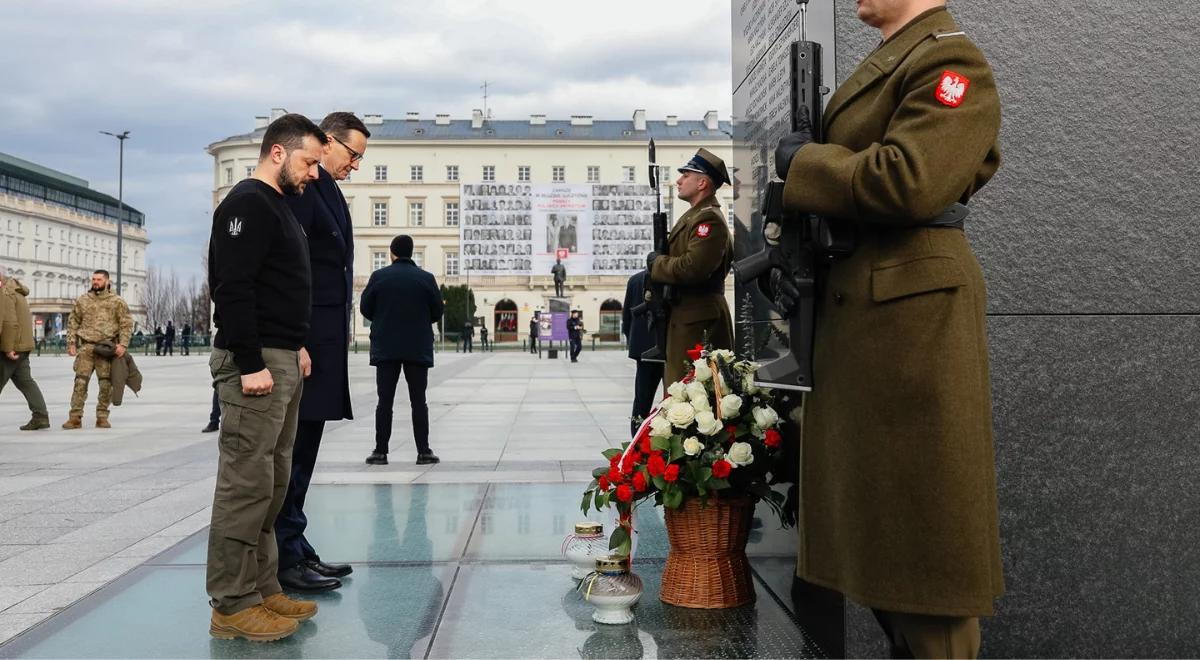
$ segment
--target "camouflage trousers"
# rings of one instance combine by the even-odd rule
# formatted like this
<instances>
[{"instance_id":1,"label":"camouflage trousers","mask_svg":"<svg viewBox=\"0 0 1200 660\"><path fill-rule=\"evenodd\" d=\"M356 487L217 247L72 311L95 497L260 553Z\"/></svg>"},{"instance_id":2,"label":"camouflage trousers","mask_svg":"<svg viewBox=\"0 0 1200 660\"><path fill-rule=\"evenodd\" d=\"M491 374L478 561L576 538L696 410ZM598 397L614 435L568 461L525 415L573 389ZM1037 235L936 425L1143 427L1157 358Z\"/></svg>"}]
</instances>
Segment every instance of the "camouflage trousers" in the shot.
<instances>
[{"instance_id":1,"label":"camouflage trousers","mask_svg":"<svg viewBox=\"0 0 1200 660\"><path fill-rule=\"evenodd\" d=\"M70 407L70 417L82 417L89 384L93 372L95 373L99 384L96 413L98 419L108 419L111 400L111 382L112 360L96 356L93 351L95 345L85 342L78 349L74 364L75 378Z\"/></svg>"}]
</instances>

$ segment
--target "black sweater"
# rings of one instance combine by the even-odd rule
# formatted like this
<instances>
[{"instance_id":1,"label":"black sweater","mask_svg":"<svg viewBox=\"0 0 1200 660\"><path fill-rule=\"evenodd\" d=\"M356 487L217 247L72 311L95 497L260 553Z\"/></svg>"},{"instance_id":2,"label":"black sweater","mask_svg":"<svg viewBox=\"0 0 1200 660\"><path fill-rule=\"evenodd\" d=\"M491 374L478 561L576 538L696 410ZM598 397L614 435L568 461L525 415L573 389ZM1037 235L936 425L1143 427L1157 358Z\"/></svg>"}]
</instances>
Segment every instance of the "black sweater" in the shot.
<instances>
[{"instance_id":1,"label":"black sweater","mask_svg":"<svg viewBox=\"0 0 1200 660\"><path fill-rule=\"evenodd\" d=\"M209 248L209 286L215 307L214 323L218 330L213 345L231 352L241 374L257 373L265 368L261 348L299 350L309 330L311 291L311 279L307 243L302 229L279 192L267 184L255 179L247 179L237 184L215 210Z\"/></svg>"}]
</instances>

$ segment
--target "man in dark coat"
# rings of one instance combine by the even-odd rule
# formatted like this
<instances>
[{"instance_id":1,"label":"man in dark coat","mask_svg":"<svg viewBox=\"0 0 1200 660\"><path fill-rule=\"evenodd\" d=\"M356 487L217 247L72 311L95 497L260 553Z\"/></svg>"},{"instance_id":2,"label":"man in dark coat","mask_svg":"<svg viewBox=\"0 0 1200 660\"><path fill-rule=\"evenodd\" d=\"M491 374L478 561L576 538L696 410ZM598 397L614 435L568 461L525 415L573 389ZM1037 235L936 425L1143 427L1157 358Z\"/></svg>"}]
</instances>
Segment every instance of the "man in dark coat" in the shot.
<instances>
[{"instance_id":1,"label":"man in dark coat","mask_svg":"<svg viewBox=\"0 0 1200 660\"><path fill-rule=\"evenodd\" d=\"M463 346L463 352L469 353L473 351L474 325L469 321L464 323L462 332Z\"/></svg>"},{"instance_id":2,"label":"man in dark coat","mask_svg":"<svg viewBox=\"0 0 1200 660\"><path fill-rule=\"evenodd\" d=\"M181 331L181 355L185 356L190 355L190 346L192 331L191 323L185 323Z\"/></svg>"},{"instance_id":3,"label":"man in dark coat","mask_svg":"<svg viewBox=\"0 0 1200 660\"><path fill-rule=\"evenodd\" d=\"M173 349L176 336L176 331L172 321L168 321L164 335L164 355L174 355Z\"/></svg>"},{"instance_id":4,"label":"man in dark coat","mask_svg":"<svg viewBox=\"0 0 1200 660\"><path fill-rule=\"evenodd\" d=\"M629 358L636 360L634 396L631 417L631 435L635 434L641 420L649 414L663 378L664 366L663 362L649 362L641 359L642 354L654 346L654 341L649 328L649 318L645 313L635 314L632 310L644 301L645 279L648 273L642 269L628 280L622 313L622 334L626 337Z\"/></svg>"},{"instance_id":5,"label":"man in dark coat","mask_svg":"<svg viewBox=\"0 0 1200 660\"><path fill-rule=\"evenodd\" d=\"M162 353L164 338L164 334L161 325L156 325L154 331L154 335L156 356L161 355Z\"/></svg>"},{"instance_id":6,"label":"man in dark coat","mask_svg":"<svg viewBox=\"0 0 1200 660\"><path fill-rule=\"evenodd\" d=\"M279 548L279 581L284 587L303 592L316 592L341 587L339 578L352 573L350 565L325 563L303 534L307 524L303 508L327 420L353 419L348 381L347 348L350 338L353 268L353 234L348 206L336 182L358 169L370 133L360 119L347 112L333 112L322 121L321 128L329 137L318 171L318 179L307 186L302 195L288 198L289 206L306 233L312 276L311 326L300 354L311 363L311 374L305 381L301 400L288 491L275 524L276 538Z\"/></svg>"},{"instance_id":7,"label":"man in dark coat","mask_svg":"<svg viewBox=\"0 0 1200 660\"><path fill-rule=\"evenodd\" d=\"M398 380L402 372L407 383L412 414L414 437L418 453L416 463L422 465L439 463L439 459L431 450L429 444L429 417L426 395L428 371L433 365L434 338L432 325L440 320L444 309L444 302L434 276L418 267L412 260L413 240L407 234L394 237L391 246L392 264L373 273L362 295L360 306L363 316L372 322L370 330L370 364L376 367L378 402L376 410L376 447L366 462L373 465L386 465L392 428L393 403Z\"/></svg>"},{"instance_id":8,"label":"man in dark coat","mask_svg":"<svg viewBox=\"0 0 1200 660\"><path fill-rule=\"evenodd\" d=\"M537 314L535 311L535 315L531 318L529 326L529 344L530 352L536 354L537 352L537 344L539 333L539 327Z\"/></svg>"},{"instance_id":9,"label":"man in dark coat","mask_svg":"<svg viewBox=\"0 0 1200 660\"><path fill-rule=\"evenodd\" d=\"M784 204L789 211L818 214L854 230L854 253L829 265L817 298L813 370L817 388L805 399L801 467L799 577L873 608L898 653L927 657L975 657L981 644L978 617L992 615L994 599L1003 593L986 334L985 281L962 227L933 225L951 204L968 202L999 168L1000 99L990 65L939 0L859 0L858 17L881 32L882 42L830 98L824 116L825 144L814 143L807 125L784 139L775 153L777 173L785 178Z\"/></svg>"},{"instance_id":10,"label":"man in dark coat","mask_svg":"<svg viewBox=\"0 0 1200 660\"><path fill-rule=\"evenodd\" d=\"M582 341L584 330L583 322L578 311L573 311L567 321L568 336L570 347L570 361L573 363L578 361L578 357L582 351Z\"/></svg>"}]
</instances>

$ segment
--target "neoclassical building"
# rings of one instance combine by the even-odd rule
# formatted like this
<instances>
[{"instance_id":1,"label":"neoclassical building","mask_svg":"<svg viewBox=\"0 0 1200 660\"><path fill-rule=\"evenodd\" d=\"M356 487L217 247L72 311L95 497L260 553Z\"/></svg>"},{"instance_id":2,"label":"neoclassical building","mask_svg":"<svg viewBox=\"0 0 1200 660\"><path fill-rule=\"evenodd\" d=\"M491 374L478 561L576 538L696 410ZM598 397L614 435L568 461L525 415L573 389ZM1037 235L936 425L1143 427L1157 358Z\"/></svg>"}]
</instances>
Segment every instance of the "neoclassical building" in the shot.
<instances>
[{"instance_id":1,"label":"neoclassical building","mask_svg":"<svg viewBox=\"0 0 1200 660\"><path fill-rule=\"evenodd\" d=\"M31 290L29 300L40 337L44 333L52 336L65 329L68 315L76 298L89 288L92 271L106 268L116 279L117 218L123 216L123 294L136 321L143 322L145 311L141 300L146 278L146 251L148 243L144 214L126 204L121 212L117 199L90 188L85 180L8 155L0 153L0 260L11 276L21 280Z\"/></svg>"},{"instance_id":2,"label":"neoclassical building","mask_svg":"<svg viewBox=\"0 0 1200 660\"><path fill-rule=\"evenodd\" d=\"M471 119L453 119L442 113L429 120L411 112L404 119L387 119L377 114L361 115L372 135L360 169L340 184L352 210L355 244L356 300L372 271L388 264L388 246L396 233L412 234L416 247L415 260L445 285L469 284L476 297L477 317L500 342L524 337L533 312L546 309L555 286L544 260L523 272L471 271L490 261L471 257L480 251L468 223L480 220L476 202L464 207L464 199L480 191L535 194L555 187L594 190L596 194L648 192L648 139L654 137L662 170L664 206L675 220L688 206L674 197L675 170L703 146L730 162L730 127L712 111L696 121L670 116L651 122L640 109L628 120L597 120L585 115L556 120L533 114L528 120L492 120L475 110ZM572 308L581 310L587 330L605 340L617 340L627 274L592 274L591 261L586 262L569 260L565 294ZM207 147L214 160L214 208L233 185L253 172L266 124L286 111L276 108L270 116L256 117L254 131L221 139ZM622 251L609 244L592 252L625 256L627 261L605 260L604 267L644 260L643 245L626 241ZM650 204L638 203L638 215L621 214L622 221L649 223ZM718 194L728 219L732 221L732 190L726 185ZM355 338L367 339L369 326L355 310ZM528 198L515 204L500 197L500 208L529 206ZM608 225L587 229L607 241ZM608 198L597 197L594 208L607 208ZM530 260L507 260L508 265L527 265ZM648 248L647 232L635 232ZM539 233L533 243L545 245Z\"/></svg>"}]
</instances>

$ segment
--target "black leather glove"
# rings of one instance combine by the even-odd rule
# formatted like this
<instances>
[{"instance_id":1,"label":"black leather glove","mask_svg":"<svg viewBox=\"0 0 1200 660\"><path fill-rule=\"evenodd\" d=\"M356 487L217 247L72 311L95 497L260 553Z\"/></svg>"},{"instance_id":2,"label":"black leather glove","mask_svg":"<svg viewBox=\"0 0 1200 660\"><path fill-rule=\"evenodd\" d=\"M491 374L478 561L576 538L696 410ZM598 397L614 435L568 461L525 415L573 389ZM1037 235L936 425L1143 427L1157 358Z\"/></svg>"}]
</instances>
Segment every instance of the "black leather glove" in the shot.
<instances>
[{"instance_id":1,"label":"black leather glove","mask_svg":"<svg viewBox=\"0 0 1200 660\"><path fill-rule=\"evenodd\" d=\"M771 267L760 280L760 288L765 287L765 291L783 317L787 318L791 316L800 298L800 292L798 284L793 276L783 269L776 267Z\"/></svg>"},{"instance_id":2,"label":"black leather glove","mask_svg":"<svg viewBox=\"0 0 1200 660\"><path fill-rule=\"evenodd\" d=\"M646 266L648 273L652 273L654 261L660 256L656 251L652 251L647 255Z\"/></svg>"},{"instance_id":3,"label":"black leather glove","mask_svg":"<svg viewBox=\"0 0 1200 660\"><path fill-rule=\"evenodd\" d=\"M797 152L804 146L814 141L813 130L809 117L808 107L800 106L800 120L797 130L782 138L775 151L775 158L776 172L781 180L786 181L792 160Z\"/></svg>"}]
</instances>

